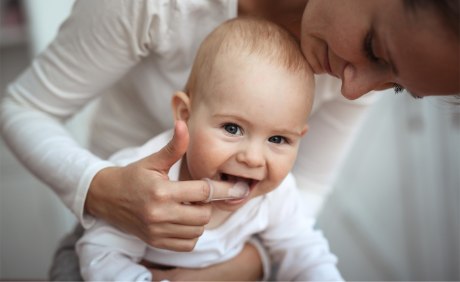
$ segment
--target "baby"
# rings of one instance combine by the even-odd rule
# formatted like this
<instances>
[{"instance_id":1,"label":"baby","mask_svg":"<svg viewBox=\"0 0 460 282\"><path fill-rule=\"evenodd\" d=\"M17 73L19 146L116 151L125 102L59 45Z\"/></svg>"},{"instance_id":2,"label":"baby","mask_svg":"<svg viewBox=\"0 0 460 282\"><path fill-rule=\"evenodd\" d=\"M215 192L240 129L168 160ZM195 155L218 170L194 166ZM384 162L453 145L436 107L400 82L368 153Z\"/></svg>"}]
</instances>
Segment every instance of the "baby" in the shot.
<instances>
[{"instance_id":1,"label":"baby","mask_svg":"<svg viewBox=\"0 0 460 282\"><path fill-rule=\"evenodd\" d=\"M85 280L119 280L152 281L152 273L138 262L143 260L158 266L200 268L226 261L236 256L251 237L258 235L272 262L279 265L276 280L343 280L336 267L336 257L330 253L327 242L320 232L313 230L314 219L306 217L294 179L290 172L294 164L301 138L307 131L307 120L312 106L314 89L314 77L294 38L283 29L272 23L260 19L238 18L224 23L209 35L200 46L184 92L178 92L173 95L172 106L176 126L180 123L186 123L189 135L189 144L186 155L169 170L169 179L178 181L204 179L233 182L248 188L244 197L237 199L213 201L211 219L192 252L177 252L154 248L135 237L124 233L99 220L77 243L81 272ZM122 166L143 158L161 149L172 137L173 129L155 137L139 148L124 150L112 156L111 161Z\"/></svg>"}]
</instances>

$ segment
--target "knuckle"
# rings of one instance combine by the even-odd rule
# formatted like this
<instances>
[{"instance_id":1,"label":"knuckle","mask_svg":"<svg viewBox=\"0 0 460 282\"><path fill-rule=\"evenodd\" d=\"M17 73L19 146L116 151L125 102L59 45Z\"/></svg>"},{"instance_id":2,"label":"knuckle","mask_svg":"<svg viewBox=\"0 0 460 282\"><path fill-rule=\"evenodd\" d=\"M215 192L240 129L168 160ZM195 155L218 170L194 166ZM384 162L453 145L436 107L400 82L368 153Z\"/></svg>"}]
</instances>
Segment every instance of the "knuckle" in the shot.
<instances>
[{"instance_id":1,"label":"knuckle","mask_svg":"<svg viewBox=\"0 0 460 282\"><path fill-rule=\"evenodd\" d=\"M157 189L153 189L152 193L152 197L155 202L167 202L170 197L170 195L166 188L164 189L160 187L155 188Z\"/></svg>"},{"instance_id":2,"label":"knuckle","mask_svg":"<svg viewBox=\"0 0 460 282\"><path fill-rule=\"evenodd\" d=\"M183 246L182 249L182 251L186 252L190 252L194 249L197 242L197 239L192 239L194 240L187 240Z\"/></svg>"},{"instance_id":3,"label":"knuckle","mask_svg":"<svg viewBox=\"0 0 460 282\"><path fill-rule=\"evenodd\" d=\"M195 222L199 225L203 226L209 223L210 219L210 215L209 217L207 214L203 214L196 218L197 222Z\"/></svg>"},{"instance_id":4,"label":"knuckle","mask_svg":"<svg viewBox=\"0 0 460 282\"><path fill-rule=\"evenodd\" d=\"M207 182L203 181L203 183L202 183L200 188L202 196L201 198L204 200L208 199L210 192L210 188Z\"/></svg>"},{"instance_id":5,"label":"knuckle","mask_svg":"<svg viewBox=\"0 0 460 282\"><path fill-rule=\"evenodd\" d=\"M204 226L197 226L199 227L194 227L194 229L188 232L186 233L188 234L184 234L184 239L190 240L197 239L204 233Z\"/></svg>"},{"instance_id":6,"label":"knuckle","mask_svg":"<svg viewBox=\"0 0 460 282\"><path fill-rule=\"evenodd\" d=\"M204 207L202 216L202 220L204 224L206 224L210 221L212 214L212 208L211 206L208 206Z\"/></svg>"},{"instance_id":7,"label":"knuckle","mask_svg":"<svg viewBox=\"0 0 460 282\"><path fill-rule=\"evenodd\" d=\"M198 227L196 232L195 235L196 235L195 237L197 238L201 236L201 234L202 236L205 230L205 227L203 226L199 226L201 227Z\"/></svg>"},{"instance_id":8,"label":"knuckle","mask_svg":"<svg viewBox=\"0 0 460 282\"><path fill-rule=\"evenodd\" d=\"M156 208L152 209L150 209L148 213L147 212L146 217L144 220L145 223L150 225L151 224L159 223L164 221L164 218L162 213L160 209ZM152 232L152 229L151 230Z\"/></svg>"},{"instance_id":9,"label":"knuckle","mask_svg":"<svg viewBox=\"0 0 460 282\"><path fill-rule=\"evenodd\" d=\"M171 141L169 142L168 142L166 146L164 148L165 152L169 155L175 155L176 149L173 142Z\"/></svg>"},{"instance_id":10,"label":"knuckle","mask_svg":"<svg viewBox=\"0 0 460 282\"><path fill-rule=\"evenodd\" d=\"M205 229L204 226L195 226L197 227L193 227L193 229L189 231L185 234L184 235L184 239L191 240L197 239L203 234Z\"/></svg>"},{"instance_id":11,"label":"knuckle","mask_svg":"<svg viewBox=\"0 0 460 282\"><path fill-rule=\"evenodd\" d=\"M158 240L154 237L150 236L145 242L149 245L157 248L160 248L160 245Z\"/></svg>"},{"instance_id":12,"label":"knuckle","mask_svg":"<svg viewBox=\"0 0 460 282\"><path fill-rule=\"evenodd\" d=\"M148 231L148 235L151 240L156 240L156 238L158 238L160 234L159 233L158 229L156 225L150 225Z\"/></svg>"}]
</instances>

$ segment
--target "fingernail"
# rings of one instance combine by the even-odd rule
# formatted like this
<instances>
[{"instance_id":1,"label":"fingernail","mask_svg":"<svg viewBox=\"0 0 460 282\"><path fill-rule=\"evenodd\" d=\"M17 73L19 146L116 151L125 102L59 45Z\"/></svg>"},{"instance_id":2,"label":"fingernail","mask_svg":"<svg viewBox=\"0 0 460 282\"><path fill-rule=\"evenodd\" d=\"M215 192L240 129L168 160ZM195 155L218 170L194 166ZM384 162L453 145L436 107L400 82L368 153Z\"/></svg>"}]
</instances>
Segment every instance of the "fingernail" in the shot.
<instances>
[{"instance_id":1,"label":"fingernail","mask_svg":"<svg viewBox=\"0 0 460 282\"><path fill-rule=\"evenodd\" d=\"M230 197L238 198L242 198L246 196L249 192L249 187L247 183L245 182L236 182L233 187L231 187L228 191Z\"/></svg>"}]
</instances>

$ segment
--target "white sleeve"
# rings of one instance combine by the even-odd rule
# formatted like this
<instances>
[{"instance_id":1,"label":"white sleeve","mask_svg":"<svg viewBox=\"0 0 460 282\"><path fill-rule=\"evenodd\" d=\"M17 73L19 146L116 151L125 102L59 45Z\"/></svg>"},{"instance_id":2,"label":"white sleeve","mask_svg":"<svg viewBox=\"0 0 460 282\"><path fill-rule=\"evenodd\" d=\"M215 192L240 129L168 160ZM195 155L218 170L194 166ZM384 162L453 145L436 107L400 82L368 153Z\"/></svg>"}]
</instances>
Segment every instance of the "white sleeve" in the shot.
<instances>
[{"instance_id":1,"label":"white sleeve","mask_svg":"<svg viewBox=\"0 0 460 282\"><path fill-rule=\"evenodd\" d=\"M336 266L337 260L336 256L331 253L329 249L328 243L320 231L314 230L314 226L315 222L313 217L306 217L303 208L304 205L299 197L295 184L294 178L290 175L283 183L269 198L270 223L268 228L260 235L262 242L267 248L273 263L279 267L277 271L276 281L344 281Z\"/></svg>"},{"instance_id":2,"label":"white sleeve","mask_svg":"<svg viewBox=\"0 0 460 282\"><path fill-rule=\"evenodd\" d=\"M357 100L351 101L343 97L340 92L340 81L334 78L323 75L316 78L316 92L315 101L318 105L309 119L309 129L302 141L299 150L298 156L293 171L302 195L306 212L308 216L317 216L321 209L326 198L331 191L334 179L337 174L356 133L363 121L369 108L373 103L376 97L372 94L370 94Z\"/></svg>"},{"instance_id":3,"label":"white sleeve","mask_svg":"<svg viewBox=\"0 0 460 282\"><path fill-rule=\"evenodd\" d=\"M18 79L8 86L6 94L0 106L0 127L5 141L21 162L34 174L53 189L68 208L72 210L82 224L87 228L93 222L92 218L84 214L84 203L90 182L97 172L111 164L100 159L76 143L66 130L62 123L97 96L104 89L112 85L123 76L146 55L155 50L154 42L158 41L154 36L161 37L160 30L165 30L157 19L156 9L161 5L160 1L147 1L99 0L97 1L76 1L70 16L60 28L57 37L45 51L33 61L31 65Z\"/></svg>"},{"instance_id":4,"label":"white sleeve","mask_svg":"<svg viewBox=\"0 0 460 282\"><path fill-rule=\"evenodd\" d=\"M125 234L102 221L98 221L95 225L85 231L84 237L80 238L76 245L76 251L78 255L81 275L85 281L152 281L152 275L148 269L138 263L144 255L147 247L147 245L136 237Z\"/></svg>"}]
</instances>

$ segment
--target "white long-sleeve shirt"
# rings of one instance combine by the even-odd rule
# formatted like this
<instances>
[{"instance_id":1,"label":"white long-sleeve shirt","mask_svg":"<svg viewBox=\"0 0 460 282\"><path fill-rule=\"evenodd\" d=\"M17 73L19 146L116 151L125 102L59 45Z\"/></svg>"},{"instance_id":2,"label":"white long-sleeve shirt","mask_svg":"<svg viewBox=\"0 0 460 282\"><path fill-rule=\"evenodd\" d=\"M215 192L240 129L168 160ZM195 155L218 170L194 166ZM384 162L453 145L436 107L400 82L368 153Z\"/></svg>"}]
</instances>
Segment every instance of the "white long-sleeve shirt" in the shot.
<instances>
[{"instance_id":1,"label":"white long-sleeve shirt","mask_svg":"<svg viewBox=\"0 0 460 282\"><path fill-rule=\"evenodd\" d=\"M90 281L152 281L150 270L137 263L143 259L160 265L193 268L202 268L229 260L239 254L251 236L258 234L273 263L278 264L277 281L343 281L342 277L336 267L337 258L330 253L327 242L319 231L314 230L314 218L305 216L304 205L299 196L294 178L290 173L274 191L251 200L232 214L226 221L216 228L205 230L192 252L175 252L151 247L136 237L121 232L103 221L99 221L85 232L84 236L77 242L76 249L79 256L81 273L84 279ZM170 141L174 132L170 130L150 140L139 148L126 149L114 155L110 160L119 165L123 166L157 152ZM178 180L180 160L169 170L169 179Z\"/></svg>"},{"instance_id":2,"label":"white long-sleeve shirt","mask_svg":"<svg viewBox=\"0 0 460 282\"><path fill-rule=\"evenodd\" d=\"M183 89L197 48L206 35L222 22L237 15L237 0L138 0L134 1L114 0L77 0L69 17L61 27L55 40L7 89L1 105L0 124L4 139L19 160L42 181L48 184L85 227L89 227L94 220L84 212L84 204L89 185L97 171L114 164L103 159L119 149L142 144L151 137L173 126L169 104L174 91ZM324 77L317 80L317 93L310 122L310 130L301 146L294 174L303 193L308 194L306 206L308 213L315 214L330 189L330 184L356 128L368 104L366 100L348 101L340 95L339 81L333 78ZM63 122L97 97L101 98L91 128L90 150L79 145L63 126Z\"/></svg>"}]
</instances>

